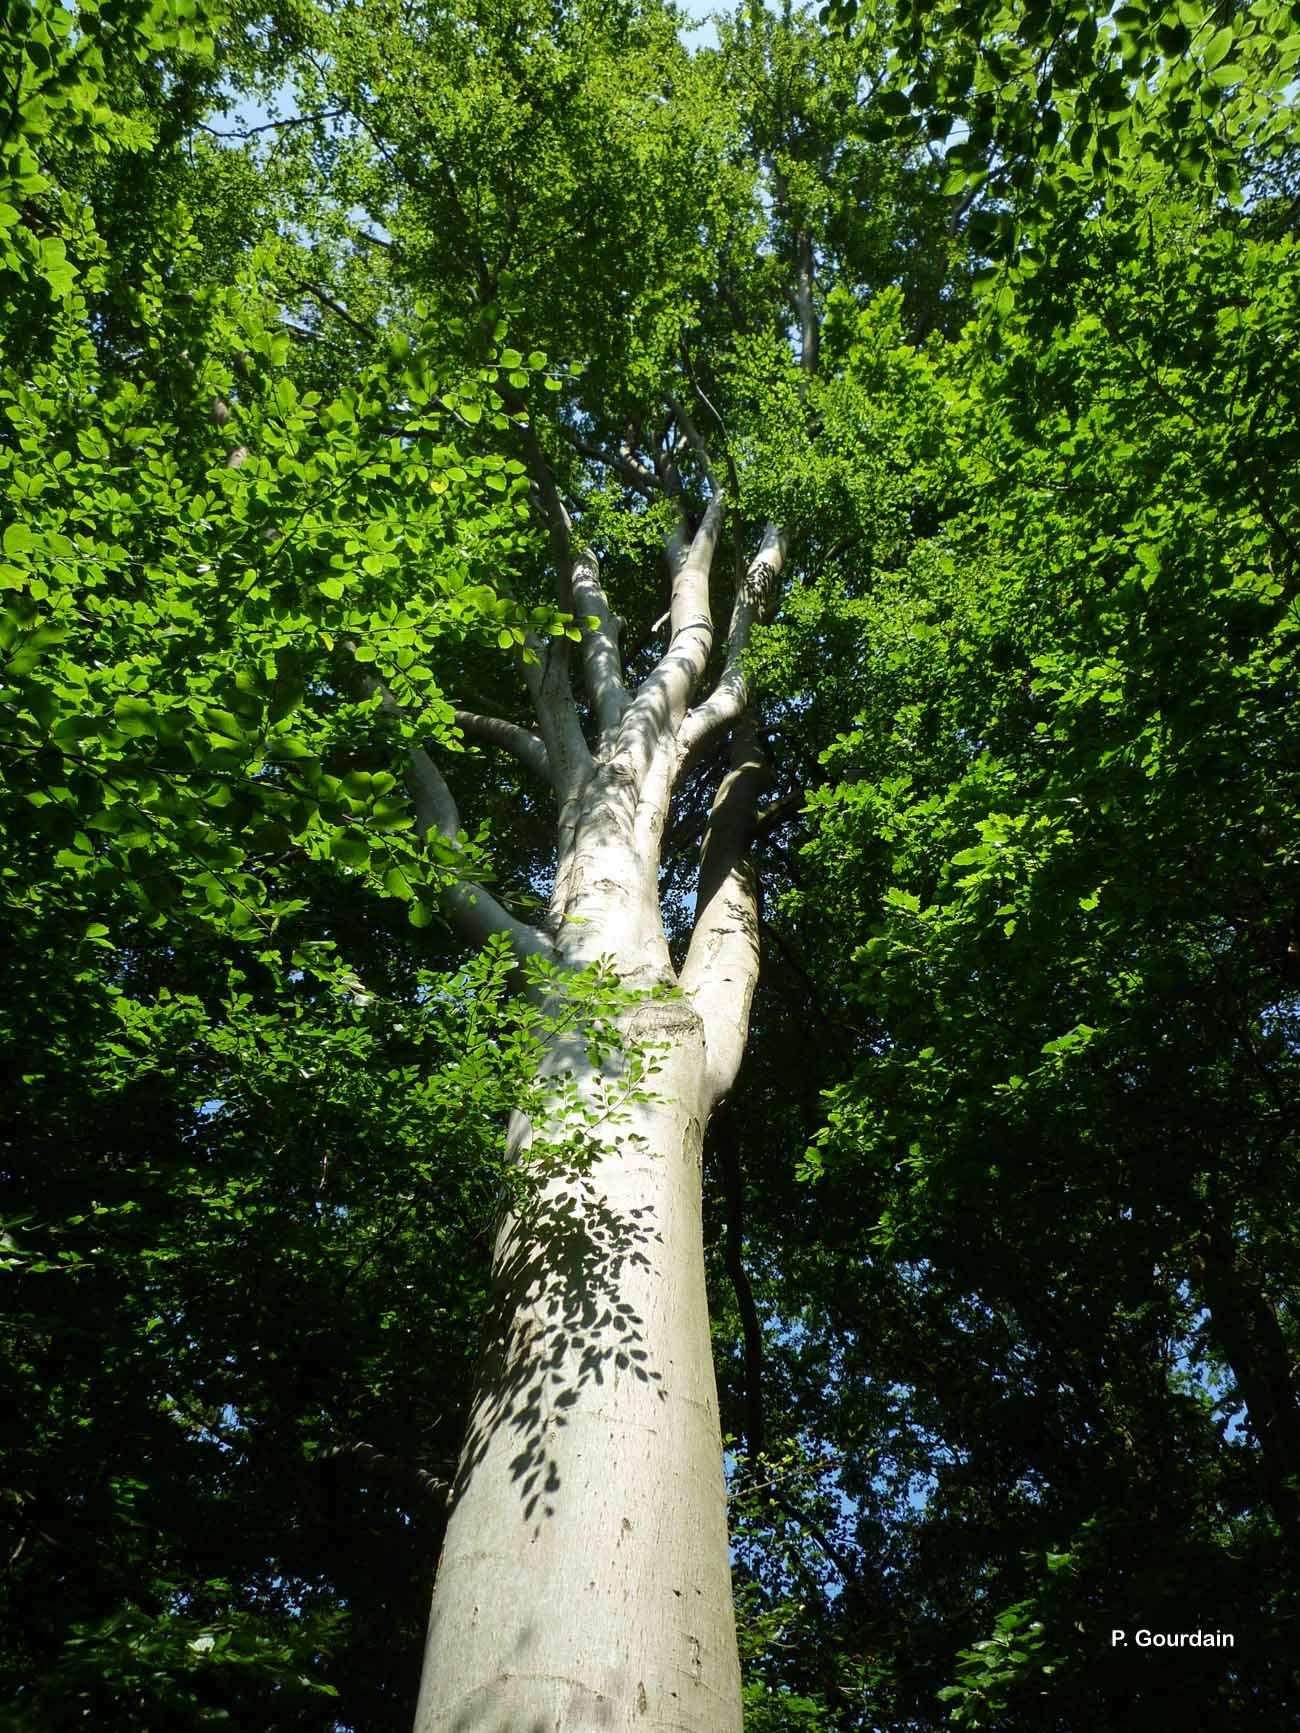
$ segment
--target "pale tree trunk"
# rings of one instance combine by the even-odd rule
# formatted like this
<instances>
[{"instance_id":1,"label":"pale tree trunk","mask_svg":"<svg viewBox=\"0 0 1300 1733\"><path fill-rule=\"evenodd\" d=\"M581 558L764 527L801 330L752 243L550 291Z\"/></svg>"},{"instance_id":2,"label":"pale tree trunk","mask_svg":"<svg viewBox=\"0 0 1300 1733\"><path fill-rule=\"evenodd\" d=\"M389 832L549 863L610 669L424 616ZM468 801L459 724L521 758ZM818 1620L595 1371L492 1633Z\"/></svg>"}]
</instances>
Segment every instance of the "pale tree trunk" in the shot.
<instances>
[{"instance_id":1,"label":"pale tree trunk","mask_svg":"<svg viewBox=\"0 0 1300 1733\"><path fill-rule=\"evenodd\" d=\"M585 633L581 654L592 743L579 724L564 648L542 648L524 672L537 718L538 734L460 712L466 734L507 747L551 782L557 805L557 866L547 923L534 929L512 918L480 886L460 886L450 905L468 932L506 931L520 954L544 954L566 971L606 960L624 986L643 991L618 1021L626 1052L594 1061L576 1035L555 1038L541 1068L533 1122L516 1115L510 1150L522 1165L526 1203L499 1228L479 1376L435 1588L416 1733L568 1733L625 1728L740 1733L741 1715L720 1434L705 1285L701 1212L701 1146L710 1111L733 1085L743 1052L758 962L754 868L748 854L764 772L742 662L751 626L773 599L785 559L784 537L771 528L736 591L723 673L711 694L692 709L713 644L708 579L724 516L721 494L713 493L699 529L676 539L668 650L634 694L624 685L616 631L593 553L575 546L569 519L535 440L529 462L551 531L562 602L596 624ZM659 904L660 843L675 784L730 733L730 766L717 791L701 861L694 932L679 978L669 956ZM417 750L409 772L421 824L454 836L459 817L437 766ZM646 1047L657 1067L627 1099L626 1056Z\"/></svg>"},{"instance_id":2,"label":"pale tree trunk","mask_svg":"<svg viewBox=\"0 0 1300 1733\"><path fill-rule=\"evenodd\" d=\"M529 640L521 668L538 730L459 708L454 716L465 737L509 752L554 791L557 861L546 923L535 927L515 917L480 885L462 879L443 892L448 914L471 941L505 934L522 964L539 957L559 967L541 998L562 998L564 975L602 962L638 997L618 1018L619 1052L598 1061L575 1033L554 1037L536 1078L531 1120L514 1114L508 1150L526 1174L525 1205L505 1217L497 1236L477 1387L455 1480L428 1630L415 1733L741 1732L742 1706L730 1573L721 1441L702 1250L702 1150L710 1113L732 1088L743 1056L759 961L756 869L750 852L766 772L744 662L752 627L774 604L788 554L785 533L769 523L747 572L738 571L722 672L708 697L695 703L714 646L709 579L725 513L706 447L684 406L669 398L672 415L649 463L578 444L639 492L677 497L682 522L667 548L672 579L668 650L634 693L625 684L618 633L593 550L576 545L571 520L535 433L521 429L536 503L549 527L560 605L583 621L582 672L590 728L584 732L572 685L568 640ZM669 956L659 899L660 847L676 785L730 736L730 764L715 793L700 856L694 927L680 974ZM419 828L456 840L461 820L449 786L427 748L413 747L406 772ZM810 248L801 237L799 291L805 374L816 366ZM701 525L691 534L679 464L693 451L710 495ZM626 1061L645 1055L655 1068L630 1094ZM363 682L387 710L398 706L382 680L367 672ZM385 1464L382 1452L360 1444L352 1452ZM413 1468L419 1487L441 1484Z\"/></svg>"},{"instance_id":3,"label":"pale tree trunk","mask_svg":"<svg viewBox=\"0 0 1300 1733\"><path fill-rule=\"evenodd\" d=\"M667 1043L653 1101L624 1108L618 1124L595 1136L585 1174L551 1180L524 1218L509 1218L498 1237L480 1383L459 1468L433 1605L417 1729L515 1733L626 1727L739 1730L739 1677L733 1621L720 1435L705 1289L701 1220L701 1149L707 1107L705 1039L701 1020L688 1001L649 1004L628 1021L628 1040Z\"/></svg>"},{"instance_id":4,"label":"pale tree trunk","mask_svg":"<svg viewBox=\"0 0 1300 1733\"><path fill-rule=\"evenodd\" d=\"M586 1733L624 1729L741 1733L742 1705L730 1577L721 1442L705 1286L701 1213L703 1137L711 1112L733 1087L742 1060L759 963L757 887L752 850L766 770L744 661L753 625L773 607L788 555L784 533L770 524L747 571L739 568L721 675L706 698L699 693L714 641L709 579L725 513L706 445L681 402L667 399L671 414L647 454L580 447L640 494L677 496L682 522L669 547L672 589L667 650L635 693L624 684L618 631L593 551L580 545L538 437L522 432L535 501L549 528L559 603L583 619L582 670L589 726L583 731L571 684L567 643L534 645L523 669L538 733L460 711L466 735L507 749L549 783L556 801L556 870L546 923L537 929L515 920L478 886L458 886L450 907L468 935L505 931L521 958L537 954L574 971L603 960L639 998L620 1021L626 1050L660 1049L640 1098L620 1100L620 1057L594 1062L576 1037L556 1038L541 1068L534 1124L516 1114L510 1150L534 1177L498 1232L479 1380L456 1478L430 1621L415 1733ZM675 786L729 737L729 766L716 791L700 857L694 926L680 974L670 960L659 901L660 849ZM445 781L425 752L415 751L409 772L420 824L455 837L459 818ZM812 239L800 233L797 293L805 378L817 367ZM685 510L681 464L695 459L710 501L693 534ZM546 1149L572 1141L579 1159L545 1161Z\"/></svg>"}]
</instances>

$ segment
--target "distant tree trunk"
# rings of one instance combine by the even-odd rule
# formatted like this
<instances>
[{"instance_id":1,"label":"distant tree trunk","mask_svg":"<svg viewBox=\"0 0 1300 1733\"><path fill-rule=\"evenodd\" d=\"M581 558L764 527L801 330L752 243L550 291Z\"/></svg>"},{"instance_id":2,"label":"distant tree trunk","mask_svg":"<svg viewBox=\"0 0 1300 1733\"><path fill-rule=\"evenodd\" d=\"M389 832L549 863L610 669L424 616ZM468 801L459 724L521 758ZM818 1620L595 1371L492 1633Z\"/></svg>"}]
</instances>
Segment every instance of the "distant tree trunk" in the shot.
<instances>
[{"instance_id":1,"label":"distant tree trunk","mask_svg":"<svg viewBox=\"0 0 1300 1733\"><path fill-rule=\"evenodd\" d=\"M1230 1229L1218 1223L1200 1237L1196 1254L1197 1272L1209 1312L1212 1337L1229 1364L1260 1451L1263 1484L1268 1504L1292 1553L1300 1557L1300 1409L1291 1358L1273 1307L1239 1266Z\"/></svg>"}]
</instances>

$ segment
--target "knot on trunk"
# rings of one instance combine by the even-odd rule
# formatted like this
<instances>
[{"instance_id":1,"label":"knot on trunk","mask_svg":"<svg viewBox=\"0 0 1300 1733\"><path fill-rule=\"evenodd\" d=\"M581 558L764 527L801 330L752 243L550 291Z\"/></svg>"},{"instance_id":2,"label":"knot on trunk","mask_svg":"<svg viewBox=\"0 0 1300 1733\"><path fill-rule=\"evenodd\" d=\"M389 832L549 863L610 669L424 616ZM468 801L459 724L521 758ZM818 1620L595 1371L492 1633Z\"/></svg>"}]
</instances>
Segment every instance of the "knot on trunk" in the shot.
<instances>
[{"instance_id":1,"label":"knot on trunk","mask_svg":"<svg viewBox=\"0 0 1300 1733\"><path fill-rule=\"evenodd\" d=\"M622 1021L628 1035L635 1039L677 1042L688 1039L703 1039L703 1020L694 1006L686 998L649 1000L632 1008Z\"/></svg>"}]
</instances>

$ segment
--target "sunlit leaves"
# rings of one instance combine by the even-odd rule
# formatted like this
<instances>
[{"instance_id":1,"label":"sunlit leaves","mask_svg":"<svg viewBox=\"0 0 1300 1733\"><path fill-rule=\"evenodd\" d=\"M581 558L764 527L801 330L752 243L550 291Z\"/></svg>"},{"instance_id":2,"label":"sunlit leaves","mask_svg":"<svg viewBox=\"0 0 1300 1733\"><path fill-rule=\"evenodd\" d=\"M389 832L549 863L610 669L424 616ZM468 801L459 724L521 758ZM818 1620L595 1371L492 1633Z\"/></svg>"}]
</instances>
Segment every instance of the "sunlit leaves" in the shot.
<instances>
[{"instance_id":1,"label":"sunlit leaves","mask_svg":"<svg viewBox=\"0 0 1300 1733\"><path fill-rule=\"evenodd\" d=\"M1294 118L1286 93L1300 61L1300 35L1291 8L1261 0L1226 20L1213 7L1124 5L1105 18L1089 8L1044 5L956 4L939 8L904 3L892 14L892 79L870 104L873 126L916 138L937 108L947 123L929 136L946 139L951 188L979 188L1015 219L1004 244L987 248L993 258L1011 257L1013 237L1032 240L1063 206L1160 169L1217 192L1239 197L1238 174L1243 151L1279 153L1293 136ZM835 0L822 15L841 27L851 27L859 11L856 0Z\"/></svg>"}]
</instances>

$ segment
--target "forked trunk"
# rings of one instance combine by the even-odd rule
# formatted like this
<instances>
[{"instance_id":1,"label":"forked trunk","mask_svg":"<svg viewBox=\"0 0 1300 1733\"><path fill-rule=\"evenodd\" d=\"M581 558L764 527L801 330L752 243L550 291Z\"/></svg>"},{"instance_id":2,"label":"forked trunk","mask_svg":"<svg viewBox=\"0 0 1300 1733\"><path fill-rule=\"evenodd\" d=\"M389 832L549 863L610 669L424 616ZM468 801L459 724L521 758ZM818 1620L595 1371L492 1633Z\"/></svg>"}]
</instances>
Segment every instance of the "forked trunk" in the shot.
<instances>
[{"instance_id":1,"label":"forked trunk","mask_svg":"<svg viewBox=\"0 0 1300 1733\"><path fill-rule=\"evenodd\" d=\"M771 526L737 590L723 671L710 697L691 710L714 642L708 579L724 511L715 491L696 531L673 535L669 647L633 695L623 682L615 626L592 551L574 548L568 515L535 438L525 445L549 520L562 597L584 613L583 662L595 747L588 745L574 704L565 645L534 645L522 667L541 733L459 712L462 725L505 745L550 782L557 808L556 873L545 927L526 927L478 884L456 885L447 902L468 935L506 934L519 956L545 959L550 983L604 960L628 989L681 985L675 998L642 993L620 1017L624 1054L598 1060L575 1035L556 1039L541 1068L537 1126L516 1115L511 1146L530 1158L523 1204L498 1233L482 1361L433 1600L416 1733L571 1733L656 1728L688 1733L739 1733L742 1721L717 1400L704 1279L701 1162L707 1117L736 1081L758 966L756 885L748 849L765 772L742 663L751 626L771 597L785 561L785 536ZM730 765L713 799L701 854L693 929L679 977L670 960L659 902L660 846L674 788L685 770L730 734ZM420 826L456 838L459 813L436 764L416 747L409 771ZM639 1088L629 1089L628 1057L658 1060Z\"/></svg>"}]
</instances>

